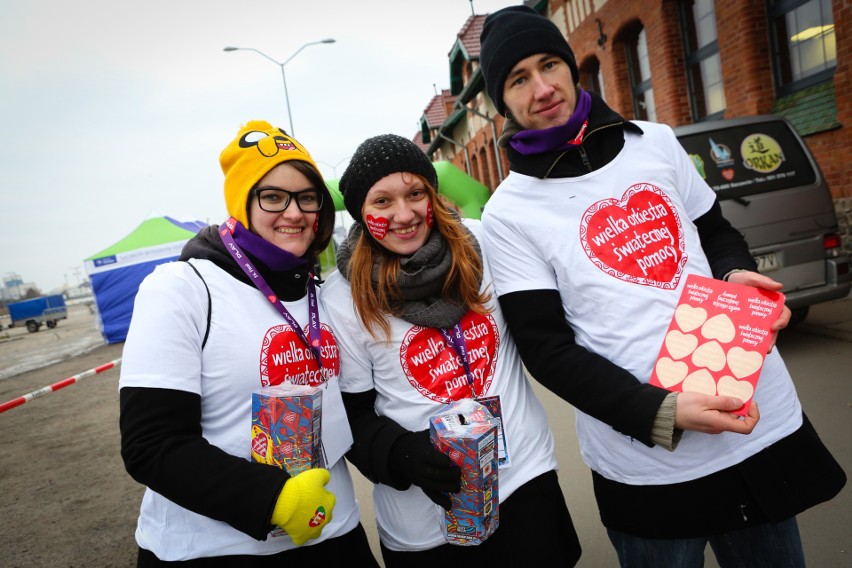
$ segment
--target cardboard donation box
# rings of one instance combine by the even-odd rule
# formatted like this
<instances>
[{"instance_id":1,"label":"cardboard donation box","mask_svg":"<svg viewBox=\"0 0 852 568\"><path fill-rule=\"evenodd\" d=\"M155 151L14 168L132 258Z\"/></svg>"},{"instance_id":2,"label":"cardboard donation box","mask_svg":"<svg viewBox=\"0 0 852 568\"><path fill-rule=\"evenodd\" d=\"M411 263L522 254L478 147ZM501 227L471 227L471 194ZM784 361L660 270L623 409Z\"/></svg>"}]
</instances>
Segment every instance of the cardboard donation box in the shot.
<instances>
[{"instance_id":1,"label":"cardboard donation box","mask_svg":"<svg viewBox=\"0 0 852 568\"><path fill-rule=\"evenodd\" d=\"M433 445L452 460L461 470L461 491L450 495L452 506L451 511L443 511L442 530L447 541L452 544L463 545L477 545L486 540L499 526L497 422L485 406L471 399L465 399L451 404L444 411L430 419L430 435Z\"/></svg>"},{"instance_id":2,"label":"cardboard donation box","mask_svg":"<svg viewBox=\"0 0 852 568\"><path fill-rule=\"evenodd\" d=\"M321 442L322 396L322 388L305 385L296 385L286 382L278 385L263 387L252 394L251 455L254 461L284 468L292 477L310 468L324 467Z\"/></svg>"},{"instance_id":3,"label":"cardboard donation box","mask_svg":"<svg viewBox=\"0 0 852 568\"><path fill-rule=\"evenodd\" d=\"M745 403L735 414L747 416L772 336L771 326L780 315L785 299L784 294L689 274L660 351L649 383L677 392L695 391L711 395L735 396Z\"/></svg>"}]
</instances>

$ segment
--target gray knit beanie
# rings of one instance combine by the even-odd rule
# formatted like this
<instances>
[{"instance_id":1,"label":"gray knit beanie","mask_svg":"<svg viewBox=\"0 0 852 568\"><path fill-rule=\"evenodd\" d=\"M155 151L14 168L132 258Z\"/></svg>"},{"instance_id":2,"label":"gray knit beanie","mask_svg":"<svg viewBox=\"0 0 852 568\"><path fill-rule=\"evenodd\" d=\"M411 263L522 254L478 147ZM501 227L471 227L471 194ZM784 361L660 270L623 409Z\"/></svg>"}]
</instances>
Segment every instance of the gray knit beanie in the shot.
<instances>
[{"instance_id":1,"label":"gray knit beanie","mask_svg":"<svg viewBox=\"0 0 852 568\"><path fill-rule=\"evenodd\" d=\"M435 168L425 153L412 141L401 136L393 134L384 134L367 139L359 145L339 181L339 188L347 210L356 221L363 222L361 212L368 191L375 183L389 174L400 172L407 172L423 176L437 192L438 186L438 178Z\"/></svg>"},{"instance_id":2,"label":"gray knit beanie","mask_svg":"<svg viewBox=\"0 0 852 568\"><path fill-rule=\"evenodd\" d=\"M574 83L578 83L579 75L574 54L566 39L553 22L525 4L504 8L487 16L480 36L480 64L486 85L486 91L494 103L499 113L505 116L506 111L503 96L504 83L511 70L520 60L538 53L550 53L561 57L568 65L572 73Z\"/></svg>"}]
</instances>

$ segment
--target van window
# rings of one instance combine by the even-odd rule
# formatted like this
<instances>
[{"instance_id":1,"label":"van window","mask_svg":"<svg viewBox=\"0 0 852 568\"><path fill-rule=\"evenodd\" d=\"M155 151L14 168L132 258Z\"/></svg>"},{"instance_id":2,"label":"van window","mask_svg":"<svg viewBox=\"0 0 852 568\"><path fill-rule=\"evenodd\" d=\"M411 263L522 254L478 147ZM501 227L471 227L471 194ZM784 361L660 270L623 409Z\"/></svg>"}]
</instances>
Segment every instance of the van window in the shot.
<instances>
[{"instance_id":1,"label":"van window","mask_svg":"<svg viewBox=\"0 0 852 568\"><path fill-rule=\"evenodd\" d=\"M758 271L782 283L787 305L793 312L790 326L806 318L809 305L845 297L852 287L848 255L841 253L835 209L830 190L805 143L786 119L777 115L761 115L717 121L706 121L674 128L677 137L706 183L715 190L724 216L743 235L756 262Z\"/></svg>"},{"instance_id":2,"label":"van window","mask_svg":"<svg viewBox=\"0 0 852 568\"><path fill-rule=\"evenodd\" d=\"M810 185L816 181L816 173L802 147L785 121L778 120L736 126L703 132L678 135L679 140L708 184L716 191L720 200L742 198L756 194Z\"/></svg>"}]
</instances>

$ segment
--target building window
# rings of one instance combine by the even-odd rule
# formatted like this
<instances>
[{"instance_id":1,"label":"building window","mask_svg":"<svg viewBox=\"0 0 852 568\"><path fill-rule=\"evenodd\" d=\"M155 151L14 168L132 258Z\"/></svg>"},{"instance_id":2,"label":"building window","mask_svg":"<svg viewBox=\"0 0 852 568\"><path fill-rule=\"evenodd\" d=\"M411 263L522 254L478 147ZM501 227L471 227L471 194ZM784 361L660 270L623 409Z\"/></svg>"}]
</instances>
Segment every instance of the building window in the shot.
<instances>
[{"instance_id":1,"label":"building window","mask_svg":"<svg viewBox=\"0 0 852 568\"><path fill-rule=\"evenodd\" d=\"M645 31L643 27L633 38L626 43L628 67L632 94L635 118L641 120L656 121L656 113L652 89L650 68Z\"/></svg>"},{"instance_id":2,"label":"building window","mask_svg":"<svg viewBox=\"0 0 852 568\"><path fill-rule=\"evenodd\" d=\"M680 3L681 29L683 38L690 104L693 121L723 118L726 102L719 54L714 2L713 0L686 0Z\"/></svg>"},{"instance_id":3,"label":"building window","mask_svg":"<svg viewBox=\"0 0 852 568\"><path fill-rule=\"evenodd\" d=\"M831 0L772 0L769 7L770 29L772 30L774 71L779 96L789 94L828 80L832 78L836 64L836 42Z\"/></svg>"},{"instance_id":4,"label":"building window","mask_svg":"<svg viewBox=\"0 0 852 568\"><path fill-rule=\"evenodd\" d=\"M603 81L603 77L599 61L596 57L591 57L579 68L580 80L581 86L587 91L595 93L605 100Z\"/></svg>"}]
</instances>

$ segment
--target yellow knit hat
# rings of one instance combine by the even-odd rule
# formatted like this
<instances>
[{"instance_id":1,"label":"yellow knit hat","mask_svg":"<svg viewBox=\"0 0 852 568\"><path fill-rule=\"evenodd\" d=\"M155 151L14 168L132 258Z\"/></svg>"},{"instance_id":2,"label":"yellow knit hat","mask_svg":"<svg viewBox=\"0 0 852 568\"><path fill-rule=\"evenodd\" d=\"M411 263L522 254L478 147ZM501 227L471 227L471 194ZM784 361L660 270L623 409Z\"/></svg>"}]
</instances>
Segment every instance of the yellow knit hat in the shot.
<instances>
[{"instance_id":1,"label":"yellow knit hat","mask_svg":"<svg viewBox=\"0 0 852 568\"><path fill-rule=\"evenodd\" d=\"M241 127L236 138L220 153L220 165L225 176L224 191L227 213L237 219L244 227L249 228L246 209L250 191L261 178L274 167L284 162L293 160L304 161L319 170L311 156L302 145L283 130L275 127L265 121L251 121Z\"/></svg>"}]
</instances>

